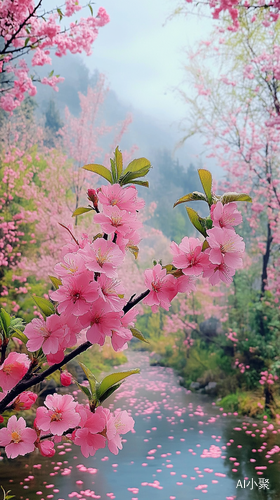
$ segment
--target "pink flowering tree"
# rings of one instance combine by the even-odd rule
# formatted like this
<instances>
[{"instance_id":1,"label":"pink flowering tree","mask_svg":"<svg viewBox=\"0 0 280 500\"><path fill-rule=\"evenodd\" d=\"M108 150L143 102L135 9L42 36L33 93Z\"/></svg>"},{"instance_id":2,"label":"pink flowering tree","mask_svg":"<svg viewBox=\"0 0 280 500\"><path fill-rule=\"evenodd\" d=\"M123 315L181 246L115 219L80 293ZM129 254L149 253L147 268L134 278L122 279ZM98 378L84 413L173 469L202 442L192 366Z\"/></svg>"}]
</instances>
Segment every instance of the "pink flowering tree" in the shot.
<instances>
[{"instance_id":1,"label":"pink flowering tree","mask_svg":"<svg viewBox=\"0 0 280 500\"><path fill-rule=\"evenodd\" d=\"M109 22L109 18L104 8L100 7L95 14L91 2L85 7L90 9L90 16L77 18L76 13L86 8L80 4L79 0L66 0L62 6L52 9L48 9L47 2L42 0L29 0L23 1L3 0L0 5L0 34L1 38L0 63L1 80L0 85L0 107L10 113L21 104L26 95L34 96L36 92L35 81L39 81L43 84L51 86L54 90L58 90L57 84L65 79L51 72L41 79L37 78L34 72L25 61L24 56L32 51L32 57L31 64L32 68L52 64L51 51L55 51L55 56L62 57L68 53L76 54L80 53L91 54L91 48L98 34L98 30ZM67 27L62 27L61 22L65 23Z\"/></svg>"},{"instance_id":2,"label":"pink flowering tree","mask_svg":"<svg viewBox=\"0 0 280 500\"><path fill-rule=\"evenodd\" d=\"M84 169L100 176L109 183L96 190L88 190L89 205L74 210L74 217L91 211L100 230L95 234L85 234L78 240L70 230L71 240L63 246L60 260L54 267L53 273L50 277L54 290L49 293L50 299L33 297L41 312L41 317L35 318L24 328L2 308L0 316L1 343L0 385L2 390L0 400L0 410L3 426L0 430L0 443L9 458L27 454L38 448L42 455L52 457L55 452L55 444L64 437L80 447L84 457L93 456L97 450L106 446L116 455L122 447L121 435L133 429L134 421L126 411L111 412L101 404L117 390L126 377L139 373L138 369L112 373L99 382L86 366L81 364L88 382L87 386L78 384L87 399L87 403L77 403L71 394L56 394L47 396L43 405L37 406L33 427L27 427L23 416L17 417L16 412L30 409L36 402L35 386L58 370L63 370L62 380L66 386L73 379L66 364L96 343L103 346L108 337L115 351L124 350L132 337L144 340L142 333L136 328L137 306L141 302L151 307L154 312L160 307L167 310L178 293L188 294L194 287L198 275L215 282L222 281L230 283L236 269L240 267L244 249L244 241L233 229L240 219L235 200L252 201L246 194L228 193L218 197L212 190L212 175L202 168L198 173L205 193L191 193L178 200L175 205L199 199L205 201L211 210L208 218L201 218L194 209L186 208L190 219L204 240L184 237L181 244L172 243L173 262L166 265L159 263L144 272L145 291L137 295L127 296L119 270L127 250L137 257L140 223L139 212L144 208L144 201L137 195L136 185L148 187L148 181L141 179L147 175L151 167L150 162L145 158L135 159L124 168L122 153L116 148L110 170L101 164L87 164ZM23 349L16 351L17 339L22 343Z\"/></svg>"},{"instance_id":3,"label":"pink flowering tree","mask_svg":"<svg viewBox=\"0 0 280 500\"><path fill-rule=\"evenodd\" d=\"M234 32L238 31L242 25L242 18L244 14L249 16L250 23L256 23L259 19L265 27L269 27L275 23L279 18L279 2L276 0L272 0L264 1L260 0L256 2L252 0L210 0L206 2L195 2L195 9L204 8L203 12L210 12L213 19L218 20L222 19L227 21L229 31ZM193 2L192 0L181 0L177 8L175 13L187 15L191 10Z\"/></svg>"},{"instance_id":4,"label":"pink flowering tree","mask_svg":"<svg viewBox=\"0 0 280 500\"><path fill-rule=\"evenodd\" d=\"M208 157L213 158L225 173L225 180L220 185L222 190L229 186L238 192L245 184L252 199L252 204L244 207L244 220L241 232L249 251L245 259L245 269L234 276L232 293L228 295L228 322L224 324L230 334L230 328L236 333L236 341L228 337L227 346L235 345L233 362L237 359L236 370L242 369L242 378L248 388L258 387L261 371L270 370L275 376L278 370L279 344L278 336L279 326L279 187L279 73L278 68L280 42L277 24L272 23L267 30L266 14L256 13L257 18L252 21L250 11L239 11L239 26L237 31L228 30L228 22L221 23L209 39L201 42L189 51L188 66L189 78L196 93L191 95L189 91L181 91L188 107L187 134L199 134L204 142ZM268 5L268 16L272 12Z\"/></svg>"},{"instance_id":5,"label":"pink flowering tree","mask_svg":"<svg viewBox=\"0 0 280 500\"><path fill-rule=\"evenodd\" d=\"M56 264L61 252L61 246L68 241L66 232L60 225L61 221L71 229L73 220L70 215L82 200L86 201L86 190L98 181L96 175L94 182L90 173L80 168L83 164L97 161L101 156L106 162L106 156L99 141L100 137L108 136L107 141L112 141L112 150L125 132L132 118L128 115L124 121L108 126L102 118L102 107L107 91L104 77L101 75L95 87L89 88L86 95L80 95L81 112L79 117L74 117L68 112L67 123L61 132L61 138L54 138L55 148L47 148L43 143L44 129L37 124L31 113L27 114L24 110L24 106L11 116L4 118L0 133L1 148L0 157L1 161L0 176L1 182L0 193L1 205L0 230L0 268L1 278L0 301L7 310L16 312L20 309L21 316L26 318L34 306L27 293L36 280L40 290L34 293L47 292L46 280L50 269ZM80 219L75 236L80 237L92 223L92 216ZM131 152L126 152L127 159Z\"/></svg>"}]
</instances>

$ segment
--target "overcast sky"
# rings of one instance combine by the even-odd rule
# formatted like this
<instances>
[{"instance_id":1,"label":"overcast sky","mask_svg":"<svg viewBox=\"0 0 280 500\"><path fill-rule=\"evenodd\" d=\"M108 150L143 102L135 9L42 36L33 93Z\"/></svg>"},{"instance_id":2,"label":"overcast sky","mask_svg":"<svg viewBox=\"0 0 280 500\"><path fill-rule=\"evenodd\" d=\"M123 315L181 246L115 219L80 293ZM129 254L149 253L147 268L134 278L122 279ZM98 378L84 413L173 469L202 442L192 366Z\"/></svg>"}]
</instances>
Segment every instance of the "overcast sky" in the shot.
<instances>
[{"instance_id":1,"label":"overcast sky","mask_svg":"<svg viewBox=\"0 0 280 500\"><path fill-rule=\"evenodd\" d=\"M174 122L176 123L185 116L186 112L178 96L174 90L185 78L183 67L185 59L184 50L187 46L200 39L205 39L211 28L211 22L190 14L187 18L183 16L176 16L172 20L168 20L178 5L178 0L101 0L97 0L94 9L102 5L110 15L110 23L101 29L98 37L93 47L93 54L89 57L83 56L84 61L91 70L97 69L106 74L111 87L125 103L131 104L156 118L168 126Z\"/></svg>"},{"instance_id":2,"label":"overcast sky","mask_svg":"<svg viewBox=\"0 0 280 500\"><path fill-rule=\"evenodd\" d=\"M182 139L183 132L179 130L179 124L187 115L188 111L175 89L187 78L183 68L186 61L185 49L198 41L207 39L213 26L211 20L191 14L187 16L179 15L170 18L182 0L96 0L93 6L94 16L102 5L110 16L110 22L100 30L97 38L93 45L93 53L89 57L82 55L83 60L92 73L96 69L106 75L110 87L118 96L119 100L151 117L174 136L174 146ZM196 160L203 148L202 142L196 138L192 138L185 147L175 154L181 159ZM89 8L85 7L78 15L85 17L90 15ZM57 0L48 0L48 6L57 6ZM86 0L80 0L81 5L86 5Z\"/></svg>"}]
</instances>

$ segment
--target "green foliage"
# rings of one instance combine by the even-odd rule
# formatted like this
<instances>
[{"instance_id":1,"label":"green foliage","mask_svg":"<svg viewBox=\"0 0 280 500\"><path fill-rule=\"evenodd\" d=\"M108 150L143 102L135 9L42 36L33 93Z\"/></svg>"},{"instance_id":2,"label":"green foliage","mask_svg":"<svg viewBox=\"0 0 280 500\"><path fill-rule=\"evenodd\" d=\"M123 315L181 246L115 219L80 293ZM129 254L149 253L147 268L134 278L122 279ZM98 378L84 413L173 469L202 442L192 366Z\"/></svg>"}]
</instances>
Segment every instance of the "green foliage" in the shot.
<instances>
[{"instance_id":1,"label":"green foliage","mask_svg":"<svg viewBox=\"0 0 280 500\"><path fill-rule=\"evenodd\" d=\"M206 201L210 207L214 204L220 200L224 204L235 201L246 201L253 202L250 196L246 194L242 193L225 193L220 196L215 195L212 191L212 175L208 170L204 169L198 169L199 176L205 195L199 192L195 191L184 196L179 199L174 205L174 207L180 204L193 201ZM203 218L193 209L189 207L186 207L187 212L191 223L206 239L207 235L207 229L212 229L212 221L210 217Z\"/></svg>"},{"instance_id":2,"label":"green foliage","mask_svg":"<svg viewBox=\"0 0 280 500\"><path fill-rule=\"evenodd\" d=\"M226 412L237 412L239 408L239 401L238 394L230 394L226 396L219 401L219 406L223 408Z\"/></svg>"},{"instance_id":3,"label":"green foliage","mask_svg":"<svg viewBox=\"0 0 280 500\"><path fill-rule=\"evenodd\" d=\"M105 400L119 388L123 380L129 376L140 373L140 369L133 369L125 371L113 373L105 377L99 382L94 375L87 366L80 362L80 365L84 372L86 378L89 384L89 387L86 387L76 382L80 388L88 398L90 403L94 408L100 404Z\"/></svg>"},{"instance_id":4,"label":"green foliage","mask_svg":"<svg viewBox=\"0 0 280 500\"><path fill-rule=\"evenodd\" d=\"M44 298L40 297L34 295L33 298L34 301L40 310L42 314L46 317L50 316L51 315L56 313L55 308L52 303L52 302Z\"/></svg>"},{"instance_id":5,"label":"green foliage","mask_svg":"<svg viewBox=\"0 0 280 500\"><path fill-rule=\"evenodd\" d=\"M148 181L139 181L138 179L147 175L151 169L151 165L149 161L145 158L134 159L133 161L129 163L127 167L123 171L123 161L122 154L117 146L115 150L113 159L110 159L111 165L111 171L102 165L98 164L91 164L83 166L82 168L91 172L96 173L111 183L111 184L118 183L122 186L132 183L144 186L149 187Z\"/></svg>"}]
</instances>

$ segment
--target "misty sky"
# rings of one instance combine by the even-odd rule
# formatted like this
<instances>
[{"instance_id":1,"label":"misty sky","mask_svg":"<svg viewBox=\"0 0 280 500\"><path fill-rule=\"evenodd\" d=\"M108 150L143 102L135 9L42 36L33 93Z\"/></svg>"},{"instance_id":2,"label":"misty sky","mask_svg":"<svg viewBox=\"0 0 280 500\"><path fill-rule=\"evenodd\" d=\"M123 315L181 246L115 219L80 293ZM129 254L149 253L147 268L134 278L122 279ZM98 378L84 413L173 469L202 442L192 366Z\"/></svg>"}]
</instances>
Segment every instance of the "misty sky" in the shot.
<instances>
[{"instance_id":1,"label":"misty sky","mask_svg":"<svg viewBox=\"0 0 280 500\"><path fill-rule=\"evenodd\" d=\"M83 60L92 73L96 69L106 75L110 87L124 104L139 110L150 117L172 134L175 147L184 134L179 129L180 123L188 113L187 107L183 103L175 89L187 78L183 68L186 61L185 49L199 40L206 40L213 26L211 20L191 14L186 17L182 15L170 18L181 0L95 0L93 7L94 15L100 6L104 7L110 16L110 23L100 29L97 39L93 45L93 53L89 57L82 55ZM187 156L189 160L197 158L203 148L202 143L198 138L192 138L187 145L175 154L182 158ZM86 6L78 15L85 17L91 14ZM57 0L48 0L48 6L57 6ZM86 1L80 0L80 3L86 5Z\"/></svg>"},{"instance_id":2,"label":"misty sky","mask_svg":"<svg viewBox=\"0 0 280 500\"><path fill-rule=\"evenodd\" d=\"M123 101L136 107L162 121L168 126L173 122L177 122L185 116L186 111L174 90L185 78L183 67L185 59L184 48L199 39L205 39L211 28L211 22L190 14L187 18L183 16L177 16L171 20L167 20L178 5L178 0L102 0L98 0L94 7L102 6L107 10L111 20L109 24L101 29L98 37L94 45L92 56L83 58L88 67L92 70L96 67L107 76L111 87Z\"/></svg>"}]
</instances>

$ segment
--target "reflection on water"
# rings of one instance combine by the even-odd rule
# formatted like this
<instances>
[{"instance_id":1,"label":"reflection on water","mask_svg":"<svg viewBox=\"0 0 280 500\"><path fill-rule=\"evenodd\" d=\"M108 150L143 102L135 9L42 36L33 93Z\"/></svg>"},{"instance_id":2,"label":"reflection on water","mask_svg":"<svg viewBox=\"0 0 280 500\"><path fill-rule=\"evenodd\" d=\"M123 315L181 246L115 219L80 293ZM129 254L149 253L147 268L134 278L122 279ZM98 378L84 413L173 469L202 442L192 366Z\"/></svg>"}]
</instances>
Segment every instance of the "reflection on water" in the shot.
<instances>
[{"instance_id":1,"label":"reflection on water","mask_svg":"<svg viewBox=\"0 0 280 500\"><path fill-rule=\"evenodd\" d=\"M135 421L136 434L127 433L123 449L116 457L105 449L97 452L96 456L85 459L76 446L64 442L57 446L57 454L50 460L35 454L13 460L3 459L0 463L0 482L6 490L10 488L16 499L33 500L67 500L71 498L85 500L89 498L125 500L202 500L207 498L211 500L280 500L280 478L279 453L269 454L280 441L279 434L268 433L264 439L259 436L260 431L255 422L249 419L241 420L231 415L226 415L212 404L207 396L190 394L178 385L172 370L159 367L149 367L147 355L132 352L129 365L141 367L142 373L127 380L118 393L109 399L110 407L129 410ZM269 490L265 489L265 480L269 480Z\"/></svg>"}]
</instances>

